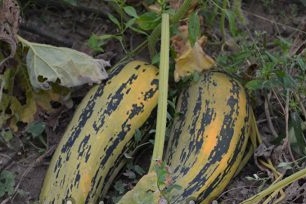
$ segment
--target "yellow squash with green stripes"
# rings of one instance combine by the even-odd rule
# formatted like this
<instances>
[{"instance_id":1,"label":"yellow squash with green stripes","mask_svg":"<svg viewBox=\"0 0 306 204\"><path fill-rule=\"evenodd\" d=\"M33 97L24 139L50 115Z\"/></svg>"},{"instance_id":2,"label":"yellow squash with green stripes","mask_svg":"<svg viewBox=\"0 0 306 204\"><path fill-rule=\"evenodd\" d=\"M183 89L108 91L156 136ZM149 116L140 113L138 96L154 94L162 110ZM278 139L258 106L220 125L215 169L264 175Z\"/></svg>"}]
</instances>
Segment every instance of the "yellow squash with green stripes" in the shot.
<instances>
[{"instance_id":1,"label":"yellow squash with green stripes","mask_svg":"<svg viewBox=\"0 0 306 204\"><path fill-rule=\"evenodd\" d=\"M247 148L247 144L252 130L252 113L244 89L239 82L223 73L217 72L205 72L199 81L193 84L182 92L178 100L177 109L178 115L174 120L166 153L165 159L173 172L173 177L174 183L182 187L181 189L175 189L171 191L170 198L172 204L184 204L193 199L197 203L209 204L221 193L234 175L243 158Z\"/></svg>"},{"instance_id":2,"label":"yellow squash with green stripes","mask_svg":"<svg viewBox=\"0 0 306 204\"><path fill-rule=\"evenodd\" d=\"M117 171L117 166L122 159L124 152L131 143L136 129L142 126L149 116L151 112L157 104L158 86L158 70L153 66L140 61L132 61L124 67L110 74L110 78L103 84L95 86L85 97L77 109L58 146L54 154L45 178L40 197L40 203L47 204L51 203L56 204L63 203L67 200L74 200L77 204L86 203L96 203L99 196L106 186L111 182L112 174Z\"/></svg>"}]
</instances>

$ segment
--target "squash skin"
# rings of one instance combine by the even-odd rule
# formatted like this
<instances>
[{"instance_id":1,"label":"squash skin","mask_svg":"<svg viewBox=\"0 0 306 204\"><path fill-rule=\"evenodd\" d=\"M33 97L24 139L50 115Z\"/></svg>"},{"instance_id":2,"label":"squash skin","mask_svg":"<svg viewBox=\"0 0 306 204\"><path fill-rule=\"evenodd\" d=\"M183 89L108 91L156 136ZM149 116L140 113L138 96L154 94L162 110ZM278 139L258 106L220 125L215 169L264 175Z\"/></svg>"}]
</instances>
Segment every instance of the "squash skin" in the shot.
<instances>
[{"instance_id":1,"label":"squash skin","mask_svg":"<svg viewBox=\"0 0 306 204\"><path fill-rule=\"evenodd\" d=\"M133 136L137 128L141 127L157 104L158 90L158 68L140 61L132 61L122 68L110 74L110 78L105 83L94 86L84 98L78 107L59 144L53 156L46 175L40 196L40 203L65 203L66 199L71 199L78 203L96 203L104 187L111 182L109 179L122 159L123 153L131 144L133 140Z\"/></svg>"},{"instance_id":2,"label":"squash skin","mask_svg":"<svg viewBox=\"0 0 306 204\"><path fill-rule=\"evenodd\" d=\"M183 187L179 190L175 189L171 191L170 198L171 203L175 204L186 203L187 201L194 200L198 203L206 204L210 203L222 192L233 176L234 176L247 148L249 137L252 131L250 112L251 108L248 104L247 96L241 84L234 79L223 73L217 72L206 72L197 83L193 84L182 92L177 103L177 112L180 114L174 120L173 126L170 133L170 137L165 157L168 164L173 172L173 183Z\"/></svg>"}]
</instances>

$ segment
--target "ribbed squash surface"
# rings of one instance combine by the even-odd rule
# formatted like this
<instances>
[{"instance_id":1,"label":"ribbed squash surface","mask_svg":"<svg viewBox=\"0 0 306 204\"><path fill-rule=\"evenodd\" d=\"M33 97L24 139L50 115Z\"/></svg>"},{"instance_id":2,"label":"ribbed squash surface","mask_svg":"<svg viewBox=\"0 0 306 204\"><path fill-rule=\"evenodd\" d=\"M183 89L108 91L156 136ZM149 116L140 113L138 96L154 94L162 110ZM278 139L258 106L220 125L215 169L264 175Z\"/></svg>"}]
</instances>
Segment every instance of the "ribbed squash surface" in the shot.
<instances>
[{"instance_id":1,"label":"ribbed squash surface","mask_svg":"<svg viewBox=\"0 0 306 204\"><path fill-rule=\"evenodd\" d=\"M173 171L173 177L175 184L181 186L182 190L173 190L171 196L171 203L176 204L185 203L189 200L195 200L199 203L210 203L219 195L229 182L234 175L241 161L247 146L249 135L251 130L250 121L250 109L244 89L239 82L223 73L217 72L206 72L198 82L193 84L181 93L177 106L177 111L179 115L175 118L165 158Z\"/></svg>"},{"instance_id":2,"label":"ribbed squash surface","mask_svg":"<svg viewBox=\"0 0 306 204\"><path fill-rule=\"evenodd\" d=\"M55 152L46 175L40 196L40 203L52 203L56 204L63 203L68 199L72 199L77 203L96 203L99 196L105 185L110 182L111 174L115 171L117 166L121 160L124 152L131 143L134 134L136 129L142 126L149 116L151 112L157 104L158 86L158 70L152 66L140 61L134 61L111 74L109 79L105 83L95 86L86 96L78 107Z\"/></svg>"}]
</instances>

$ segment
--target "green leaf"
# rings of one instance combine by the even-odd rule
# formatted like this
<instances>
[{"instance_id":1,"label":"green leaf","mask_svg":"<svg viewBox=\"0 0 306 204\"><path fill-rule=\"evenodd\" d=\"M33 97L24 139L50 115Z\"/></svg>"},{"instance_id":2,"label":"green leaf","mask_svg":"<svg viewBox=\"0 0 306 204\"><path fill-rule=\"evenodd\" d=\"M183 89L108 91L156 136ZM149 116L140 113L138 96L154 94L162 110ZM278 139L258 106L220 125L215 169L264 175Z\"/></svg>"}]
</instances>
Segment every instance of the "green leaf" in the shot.
<instances>
[{"instance_id":1,"label":"green leaf","mask_svg":"<svg viewBox=\"0 0 306 204\"><path fill-rule=\"evenodd\" d=\"M277 166L278 168L282 168L288 170L293 169L290 163L286 162L280 162Z\"/></svg>"},{"instance_id":2,"label":"green leaf","mask_svg":"<svg viewBox=\"0 0 306 204\"><path fill-rule=\"evenodd\" d=\"M235 36L237 35L238 31L236 25L236 19L235 14L232 10L226 9L225 11L225 15L226 14L229 25L229 29L232 35Z\"/></svg>"},{"instance_id":3,"label":"green leaf","mask_svg":"<svg viewBox=\"0 0 306 204\"><path fill-rule=\"evenodd\" d=\"M268 58L272 61L273 65L279 63L279 61L280 59L272 54L272 53L266 50L264 53L268 56Z\"/></svg>"},{"instance_id":4,"label":"green leaf","mask_svg":"<svg viewBox=\"0 0 306 204\"><path fill-rule=\"evenodd\" d=\"M140 142L142 138L142 134L140 130L138 129L136 129L136 131L134 135L134 136L136 143L139 143Z\"/></svg>"},{"instance_id":5,"label":"green leaf","mask_svg":"<svg viewBox=\"0 0 306 204\"><path fill-rule=\"evenodd\" d=\"M33 122L27 126L26 131L27 133L31 134L33 138L35 138L39 136L44 132L46 125L44 122L38 121L34 121L36 122Z\"/></svg>"},{"instance_id":6,"label":"green leaf","mask_svg":"<svg viewBox=\"0 0 306 204\"><path fill-rule=\"evenodd\" d=\"M289 140L291 147L294 151L295 152L301 156L305 156L306 154L306 143L304 135L302 128L302 125L303 121L297 112L293 112L290 114L289 129Z\"/></svg>"},{"instance_id":7,"label":"green leaf","mask_svg":"<svg viewBox=\"0 0 306 204\"><path fill-rule=\"evenodd\" d=\"M107 14L109 19L116 25L117 25L117 27L121 29L121 25L119 21L116 17L109 13Z\"/></svg>"},{"instance_id":8,"label":"green leaf","mask_svg":"<svg viewBox=\"0 0 306 204\"><path fill-rule=\"evenodd\" d=\"M123 180L118 180L114 185L115 190L120 194L124 193L125 191L125 186L123 182L121 181Z\"/></svg>"},{"instance_id":9,"label":"green leaf","mask_svg":"<svg viewBox=\"0 0 306 204\"><path fill-rule=\"evenodd\" d=\"M151 63L155 65L159 64L160 60L160 53L158 53L152 57L152 59Z\"/></svg>"},{"instance_id":10,"label":"green leaf","mask_svg":"<svg viewBox=\"0 0 306 204\"><path fill-rule=\"evenodd\" d=\"M153 12L146 12L137 18L136 22L141 29L146 30L152 30L160 23L161 19L160 15L157 14Z\"/></svg>"},{"instance_id":11,"label":"green leaf","mask_svg":"<svg viewBox=\"0 0 306 204\"><path fill-rule=\"evenodd\" d=\"M137 13L134 7L130 6L126 6L123 8L126 13L130 16L135 18L139 18L138 17Z\"/></svg>"},{"instance_id":12,"label":"green leaf","mask_svg":"<svg viewBox=\"0 0 306 204\"><path fill-rule=\"evenodd\" d=\"M166 177L167 177L169 173L168 173L166 164L165 162L161 162L161 163L158 164L158 162L154 167L154 169L156 173L157 177L157 181L158 185L165 185L166 183Z\"/></svg>"},{"instance_id":13,"label":"green leaf","mask_svg":"<svg viewBox=\"0 0 306 204\"><path fill-rule=\"evenodd\" d=\"M65 0L63 1L73 6L77 6L77 0Z\"/></svg>"},{"instance_id":14,"label":"green leaf","mask_svg":"<svg viewBox=\"0 0 306 204\"><path fill-rule=\"evenodd\" d=\"M7 130L2 130L0 134L0 135L3 139L5 142L10 142L13 138L13 134L11 130L9 129L5 129Z\"/></svg>"},{"instance_id":15,"label":"green leaf","mask_svg":"<svg viewBox=\"0 0 306 204\"><path fill-rule=\"evenodd\" d=\"M131 28L131 26L135 23L135 19L131 19L127 21L125 25L127 25L125 26Z\"/></svg>"},{"instance_id":16,"label":"green leaf","mask_svg":"<svg viewBox=\"0 0 306 204\"><path fill-rule=\"evenodd\" d=\"M288 74L283 70L278 70L274 73L276 73L279 81L279 85L280 84L285 88L290 88L294 89L297 85L295 81L292 77L292 76Z\"/></svg>"},{"instance_id":17,"label":"green leaf","mask_svg":"<svg viewBox=\"0 0 306 204\"><path fill-rule=\"evenodd\" d=\"M133 171L129 170L127 170L122 174L125 176L129 178L130 179L136 179L136 175Z\"/></svg>"},{"instance_id":18,"label":"green leaf","mask_svg":"<svg viewBox=\"0 0 306 204\"><path fill-rule=\"evenodd\" d=\"M95 59L88 55L84 53L71 49L63 47L57 47L45 44L34 43L27 41L24 39L19 38L20 41L29 48L26 58L27 67L29 75L30 80L33 87L39 89L51 89L50 82L57 83L62 86L68 87L72 87L79 86L83 84L89 83L89 84L102 82L100 80L106 79L108 75L105 69L105 66L109 66L109 63L101 59Z\"/></svg>"},{"instance_id":19,"label":"green leaf","mask_svg":"<svg viewBox=\"0 0 306 204\"><path fill-rule=\"evenodd\" d=\"M14 191L15 180L15 176L12 172L5 170L4 170L0 172L0 198L4 196L6 192L9 196L10 194L11 196Z\"/></svg>"},{"instance_id":20,"label":"green leaf","mask_svg":"<svg viewBox=\"0 0 306 204\"><path fill-rule=\"evenodd\" d=\"M195 12L194 12L190 15L188 23L188 28L189 40L190 42L192 47L193 47L195 43L200 36L200 21L197 13Z\"/></svg>"},{"instance_id":21,"label":"green leaf","mask_svg":"<svg viewBox=\"0 0 306 204\"><path fill-rule=\"evenodd\" d=\"M245 87L248 89L253 91L256 90L263 88L263 80L257 79L253 80L252 80L246 83Z\"/></svg>"},{"instance_id":22,"label":"green leaf","mask_svg":"<svg viewBox=\"0 0 306 204\"><path fill-rule=\"evenodd\" d=\"M111 39L117 39L119 41L123 40L122 39L122 37L120 36L108 34L101 35L97 35L93 34L88 40L88 46L93 50L98 52L102 52L104 51L103 46Z\"/></svg>"},{"instance_id":23,"label":"green leaf","mask_svg":"<svg viewBox=\"0 0 306 204\"><path fill-rule=\"evenodd\" d=\"M275 40L274 43L279 46L282 50L283 52L287 53L291 47L292 46L291 43L292 42L290 42L284 38L280 37L277 37L279 38Z\"/></svg>"},{"instance_id":24,"label":"green leaf","mask_svg":"<svg viewBox=\"0 0 306 204\"><path fill-rule=\"evenodd\" d=\"M296 60L297 62L297 63L301 69L301 70L305 71L306 69L306 64L302 57L298 56Z\"/></svg>"},{"instance_id":25,"label":"green leaf","mask_svg":"<svg viewBox=\"0 0 306 204\"><path fill-rule=\"evenodd\" d=\"M135 172L139 175L144 175L145 171L143 168L138 165L134 165L133 169L134 169Z\"/></svg>"}]
</instances>

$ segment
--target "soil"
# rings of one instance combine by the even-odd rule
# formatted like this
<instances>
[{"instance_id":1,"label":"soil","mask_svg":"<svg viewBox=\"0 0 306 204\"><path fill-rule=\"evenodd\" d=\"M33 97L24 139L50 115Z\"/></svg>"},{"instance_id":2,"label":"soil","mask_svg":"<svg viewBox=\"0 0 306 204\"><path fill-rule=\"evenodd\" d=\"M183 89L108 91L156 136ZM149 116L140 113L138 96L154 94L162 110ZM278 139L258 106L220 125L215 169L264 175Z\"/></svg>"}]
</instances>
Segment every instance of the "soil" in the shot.
<instances>
[{"instance_id":1,"label":"soil","mask_svg":"<svg viewBox=\"0 0 306 204\"><path fill-rule=\"evenodd\" d=\"M107 43L104 47L104 52L100 53L93 52L88 46L87 42L92 34L100 35L108 33L116 34L118 30L114 25L107 17L106 13L118 14L104 1L80 1L77 7L71 6L60 1L50 1L42 0L32 1L28 1L20 1L22 21L19 31L19 35L30 41L68 47L84 52L90 55L108 60L113 64L119 61L125 54L119 42L112 40ZM1 169L5 169L15 173L16 177L15 184L16 192L13 197L6 197L0 202L1 204L8 203L18 204L29 203L36 203L38 199L39 194L46 171L53 152L65 128L72 116L75 108L87 91L89 87L83 87L72 94L72 98L75 105L71 108L61 108L56 115L51 115L46 118L42 117L47 123L45 134L49 146L45 152L40 152L39 148L35 148L35 140L33 146L26 139L24 132L20 132L12 143L13 147L8 147L0 143L0 163ZM305 1L288 1L284 0L280 1L250 1L243 1L243 9L247 18L248 22L247 26L250 32L259 31L266 32L268 37L272 39L278 36L286 38L300 34L297 29L306 29L306 12ZM235 177L226 190L217 201L223 203L238 203L247 198L257 193L259 187L262 183L258 181L245 180L245 177L255 174L264 176L268 176L256 166L255 162L251 160L237 177ZM306 181L300 181L293 184L287 188L286 192L288 196L282 203L306 203ZM136 47L144 38L127 32L126 43L128 48ZM264 137L271 137L270 131L262 132L267 129L267 123L262 123L260 129L261 132ZM137 8L142 6L136 1L127 1ZM148 60L148 56L144 52L136 57ZM149 155L151 150L145 149L143 155ZM206 47L208 53L218 53L207 47ZM262 114L258 112L256 114L259 118ZM264 2L270 3L264 6Z\"/></svg>"}]
</instances>

